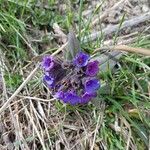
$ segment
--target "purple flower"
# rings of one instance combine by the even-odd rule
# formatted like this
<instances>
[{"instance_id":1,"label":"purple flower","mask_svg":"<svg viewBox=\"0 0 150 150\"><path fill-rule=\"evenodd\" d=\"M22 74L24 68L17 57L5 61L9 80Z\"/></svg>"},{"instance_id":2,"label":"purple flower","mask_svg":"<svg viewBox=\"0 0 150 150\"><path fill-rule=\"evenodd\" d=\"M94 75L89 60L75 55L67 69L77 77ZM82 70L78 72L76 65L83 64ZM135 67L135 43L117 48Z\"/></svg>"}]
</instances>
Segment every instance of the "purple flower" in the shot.
<instances>
[{"instance_id":1,"label":"purple flower","mask_svg":"<svg viewBox=\"0 0 150 150\"><path fill-rule=\"evenodd\" d=\"M88 94L90 93L84 93L82 96L81 102L79 103L83 104L88 103L91 99L96 97L97 95L97 93L95 92L93 93Z\"/></svg>"},{"instance_id":2,"label":"purple flower","mask_svg":"<svg viewBox=\"0 0 150 150\"><path fill-rule=\"evenodd\" d=\"M83 104L87 103L95 97L97 93L96 93L100 86L99 80L95 78L99 70L98 65L98 61L88 62L90 58L90 56L86 53L79 51L73 60L68 62L62 60L56 57L49 56L45 56L42 61L41 65L44 71L44 74L43 81L48 88L50 89L53 96L54 97L61 100L65 103L72 105Z\"/></svg>"},{"instance_id":3,"label":"purple flower","mask_svg":"<svg viewBox=\"0 0 150 150\"><path fill-rule=\"evenodd\" d=\"M89 56L89 55L83 52L78 52L80 53L77 53L74 60L74 64L78 67L82 67L86 66L90 57Z\"/></svg>"},{"instance_id":4,"label":"purple flower","mask_svg":"<svg viewBox=\"0 0 150 150\"><path fill-rule=\"evenodd\" d=\"M52 57L50 56L45 56L45 58L44 56L41 64L42 68L46 71L50 71L54 66L54 61Z\"/></svg>"},{"instance_id":5,"label":"purple flower","mask_svg":"<svg viewBox=\"0 0 150 150\"><path fill-rule=\"evenodd\" d=\"M66 103L70 103L71 105L75 105L79 103L81 100L81 98L76 94L71 92L67 92L65 93L64 94L64 98L62 100Z\"/></svg>"},{"instance_id":6,"label":"purple flower","mask_svg":"<svg viewBox=\"0 0 150 150\"><path fill-rule=\"evenodd\" d=\"M84 85L86 93L87 92L88 93L92 93L96 92L96 89L97 91L100 87L100 83L98 79L90 79L86 81Z\"/></svg>"},{"instance_id":7,"label":"purple flower","mask_svg":"<svg viewBox=\"0 0 150 150\"><path fill-rule=\"evenodd\" d=\"M50 76L46 75L43 77L44 84L45 82L48 87L53 87L54 83L54 78Z\"/></svg>"},{"instance_id":8,"label":"purple flower","mask_svg":"<svg viewBox=\"0 0 150 150\"><path fill-rule=\"evenodd\" d=\"M87 64L86 71L86 75L91 76L96 76L99 71L99 62L97 61L92 61L94 62L90 62Z\"/></svg>"}]
</instances>

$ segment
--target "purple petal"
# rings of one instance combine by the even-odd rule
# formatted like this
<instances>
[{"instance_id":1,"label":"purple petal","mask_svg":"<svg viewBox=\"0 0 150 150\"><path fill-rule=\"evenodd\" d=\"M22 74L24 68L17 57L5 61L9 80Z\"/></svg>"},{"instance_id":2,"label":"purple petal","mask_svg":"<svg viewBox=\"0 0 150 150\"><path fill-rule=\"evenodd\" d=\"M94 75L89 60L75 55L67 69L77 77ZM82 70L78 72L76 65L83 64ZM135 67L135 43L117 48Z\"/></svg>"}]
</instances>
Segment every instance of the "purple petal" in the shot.
<instances>
[{"instance_id":1,"label":"purple petal","mask_svg":"<svg viewBox=\"0 0 150 150\"><path fill-rule=\"evenodd\" d=\"M54 77L56 83L57 83L63 79L66 75L66 70L65 70L60 67L62 66L56 63L58 62L53 62L55 63L53 67L53 69L52 67L50 71L45 71L45 75Z\"/></svg>"},{"instance_id":2,"label":"purple petal","mask_svg":"<svg viewBox=\"0 0 150 150\"><path fill-rule=\"evenodd\" d=\"M49 88L53 87L54 83L54 78L50 76L45 75L43 78L44 83L49 87L51 87Z\"/></svg>"},{"instance_id":3,"label":"purple petal","mask_svg":"<svg viewBox=\"0 0 150 150\"><path fill-rule=\"evenodd\" d=\"M50 71L54 66L54 62L52 57L50 56L45 56L45 58L44 56L41 64L42 68L46 71Z\"/></svg>"},{"instance_id":4,"label":"purple petal","mask_svg":"<svg viewBox=\"0 0 150 150\"><path fill-rule=\"evenodd\" d=\"M85 89L86 92L89 93L93 93L100 88L100 83L98 79L90 79L86 81L84 85Z\"/></svg>"},{"instance_id":5,"label":"purple petal","mask_svg":"<svg viewBox=\"0 0 150 150\"><path fill-rule=\"evenodd\" d=\"M92 61L94 62L89 62L87 65L86 71L86 75L90 76L94 76L98 73L99 69L99 62L97 61Z\"/></svg>"},{"instance_id":6,"label":"purple petal","mask_svg":"<svg viewBox=\"0 0 150 150\"><path fill-rule=\"evenodd\" d=\"M63 91L59 91L55 93L54 98L61 99L65 98L64 97L64 92Z\"/></svg>"},{"instance_id":7,"label":"purple petal","mask_svg":"<svg viewBox=\"0 0 150 150\"><path fill-rule=\"evenodd\" d=\"M84 104L85 104L89 102L91 100L93 99L91 98L95 98L97 95L96 91L95 93L89 93L91 94L87 93L84 93L82 96L81 102L79 103Z\"/></svg>"},{"instance_id":8,"label":"purple petal","mask_svg":"<svg viewBox=\"0 0 150 150\"><path fill-rule=\"evenodd\" d=\"M78 52L80 53L77 53L76 57L75 55L74 64L78 67L82 67L86 66L90 57L89 55L83 52Z\"/></svg>"},{"instance_id":9,"label":"purple petal","mask_svg":"<svg viewBox=\"0 0 150 150\"><path fill-rule=\"evenodd\" d=\"M75 93L67 92L64 94L64 98L63 101L66 103L71 103L69 104L74 105L78 104L81 100L81 98L77 95Z\"/></svg>"}]
</instances>

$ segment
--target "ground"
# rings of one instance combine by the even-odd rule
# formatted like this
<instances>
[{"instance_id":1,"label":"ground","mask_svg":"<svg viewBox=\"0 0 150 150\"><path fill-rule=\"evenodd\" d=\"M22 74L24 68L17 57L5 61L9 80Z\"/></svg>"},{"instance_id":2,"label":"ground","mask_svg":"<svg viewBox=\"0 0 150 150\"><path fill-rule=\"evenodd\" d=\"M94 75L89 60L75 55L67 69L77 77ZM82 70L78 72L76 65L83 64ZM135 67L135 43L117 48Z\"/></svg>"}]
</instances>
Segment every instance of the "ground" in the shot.
<instances>
[{"instance_id":1,"label":"ground","mask_svg":"<svg viewBox=\"0 0 150 150\"><path fill-rule=\"evenodd\" d=\"M35 150L33 149L44 150L64 150L86 150L90 149L99 150L122 150L126 149L137 150L144 150L150 148L150 83L149 79L150 73L150 65L149 56L142 54L135 53L119 52L119 57L108 57L113 52L110 50L101 50L97 55L100 61L107 56L110 60L117 59L111 67L101 69L98 76L103 86L98 93L98 97L86 105L78 106L72 106L64 104L51 96L50 92L44 85L42 81L42 71L39 67L18 94L17 89L29 76L40 62L42 57L46 54L54 54L62 58L62 51L66 50L67 35L71 27L78 37L82 49L92 55L95 50L99 48L122 44L134 47L150 49L150 37L149 33L150 13L150 5L148 0L96 0L92 1L79 0L64 1L50 0L46 1L34 0L0 0L0 96L0 107L2 108L12 95L15 95L10 103L8 103L3 111L0 111L0 150L8 149Z\"/></svg>"}]
</instances>

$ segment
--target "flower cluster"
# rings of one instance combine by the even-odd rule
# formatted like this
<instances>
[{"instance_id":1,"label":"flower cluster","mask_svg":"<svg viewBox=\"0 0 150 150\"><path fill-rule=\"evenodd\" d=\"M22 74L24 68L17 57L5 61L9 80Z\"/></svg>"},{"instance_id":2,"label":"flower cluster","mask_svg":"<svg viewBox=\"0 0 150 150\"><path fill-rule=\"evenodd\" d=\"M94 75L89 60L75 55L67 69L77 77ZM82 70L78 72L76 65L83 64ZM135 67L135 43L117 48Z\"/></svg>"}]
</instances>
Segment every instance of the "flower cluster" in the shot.
<instances>
[{"instance_id":1,"label":"flower cluster","mask_svg":"<svg viewBox=\"0 0 150 150\"><path fill-rule=\"evenodd\" d=\"M89 55L85 53L80 51L76 55L74 59L70 62L71 61L63 61L59 59L56 57L49 56L45 56L42 61L41 65L44 71L44 75L43 80L44 84L51 90L53 96L58 99L62 100L63 102L71 104L71 105L84 104L88 102L92 99L97 96L97 91L100 87L100 83L96 76L99 71L99 62L97 61L90 61L90 57Z\"/></svg>"}]
</instances>

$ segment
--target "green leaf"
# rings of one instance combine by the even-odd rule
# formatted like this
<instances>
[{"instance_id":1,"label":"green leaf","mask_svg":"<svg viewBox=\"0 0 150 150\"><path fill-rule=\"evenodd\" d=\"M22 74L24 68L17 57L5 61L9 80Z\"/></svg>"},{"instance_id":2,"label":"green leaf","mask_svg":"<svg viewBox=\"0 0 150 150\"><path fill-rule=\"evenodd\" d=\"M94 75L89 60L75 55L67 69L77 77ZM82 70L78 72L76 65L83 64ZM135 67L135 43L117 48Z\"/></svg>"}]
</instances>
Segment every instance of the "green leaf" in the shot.
<instances>
[{"instance_id":1,"label":"green leaf","mask_svg":"<svg viewBox=\"0 0 150 150\"><path fill-rule=\"evenodd\" d=\"M101 72L106 72L110 70L112 71L115 66L118 62L118 61L123 54L122 52L112 51L114 52L106 52L102 54L98 53L92 58L92 62L94 60L98 60L100 63L100 67L99 65L100 71Z\"/></svg>"},{"instance_id":2,"label":"green leaf","mask_svg":"<svg viewBox=\"0 0 150 150\"><path fill-rule=\"evenodd\" d=\"M78 39L77 39L75 34L71 29L68 35L68 44L67 49L64 53L65 60L72 60L78 52L80 50L81 50Z\"/></svg>"}]
</instances>

